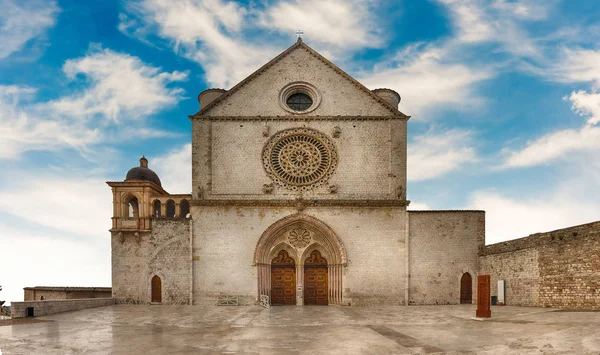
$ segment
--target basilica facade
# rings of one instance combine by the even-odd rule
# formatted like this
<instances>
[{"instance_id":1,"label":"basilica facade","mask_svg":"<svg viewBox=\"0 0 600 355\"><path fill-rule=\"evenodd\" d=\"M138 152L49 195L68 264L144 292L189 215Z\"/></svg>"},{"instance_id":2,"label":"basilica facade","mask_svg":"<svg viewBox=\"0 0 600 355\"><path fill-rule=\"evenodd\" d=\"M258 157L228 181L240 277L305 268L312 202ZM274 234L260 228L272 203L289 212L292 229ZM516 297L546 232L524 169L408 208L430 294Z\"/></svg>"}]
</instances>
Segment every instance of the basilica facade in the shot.
<instances>
[{"instance_id":1,"label":"basilica facade","mask_svg":"<svg viewBox=\"0 0 600 355\"><path fill-rule=\"evenodd\" d=\"M389 89L368 89L300 40L230 90L210 89L199 94L200 111L189 117L192 123L192 194L170 194L162 188L160 179L150 168L145 157L128 172L125 181L107 182L112 187L114 213L111 232L113 297L120 302L178 304L215 304L220 294L234 298L242 304L255 304L263 297L274 305L387 305L472 303L476 301L475 278L479 271L479 253L484 248L485 218L483 211L407 211L407 127L409 117L398 110L400 95Z\"/></svg>"}]
</instances>

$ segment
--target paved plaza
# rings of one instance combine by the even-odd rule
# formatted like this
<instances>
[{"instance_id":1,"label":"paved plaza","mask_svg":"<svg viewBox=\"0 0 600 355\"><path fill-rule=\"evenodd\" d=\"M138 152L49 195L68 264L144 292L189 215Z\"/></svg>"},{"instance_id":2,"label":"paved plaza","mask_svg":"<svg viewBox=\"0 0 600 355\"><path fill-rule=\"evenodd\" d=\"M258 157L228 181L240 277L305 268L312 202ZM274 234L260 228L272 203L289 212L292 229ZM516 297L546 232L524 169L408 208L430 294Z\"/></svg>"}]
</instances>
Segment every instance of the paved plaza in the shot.
<instances>
[{"instance_id":1,"label":"paved plaza","mask_svg":"<svg viewBox=\"0 0 600 355\"><path fill-rule=\"evenodd\" d=\"M0 321L0 347L2 355L19 354L241 354L406 354L419 353L474 354L600 354L600 312L567 312L544 308L506 307L492 307L492 320L482 321L471 320L476 306L349 307L329 306L283 306L266 309L257 306L245 307L156 306L148 305L116 305L35 318Z\"/></svg>"}]
</instances>

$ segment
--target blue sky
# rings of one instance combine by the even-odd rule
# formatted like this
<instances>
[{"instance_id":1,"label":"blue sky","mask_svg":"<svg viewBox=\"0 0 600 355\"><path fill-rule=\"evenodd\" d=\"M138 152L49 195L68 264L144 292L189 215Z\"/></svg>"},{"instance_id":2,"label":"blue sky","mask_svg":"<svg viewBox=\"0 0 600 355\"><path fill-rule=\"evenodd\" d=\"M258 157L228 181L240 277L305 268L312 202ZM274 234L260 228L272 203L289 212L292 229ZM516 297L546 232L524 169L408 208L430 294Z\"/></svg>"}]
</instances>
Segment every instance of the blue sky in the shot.
<instances>
[{"instance_id":1,"label":"blue sky","mask_svg":"<svg viewBox=\"0 0 600 355\"><path fill-rule=\"evenodd\" d=\"M187 116L198 111L197 94L213 86L227 89L294 43L296 28L305 30L304 41L371 89L388 86L401 94L401 111L412 116L409 122L409 183L407 190L412 209L486 209L488 244L600 219L600 11L600 3L594 0L475 0L387 1L327 0L230 2L223 0L54 1L48 0L0 0L0 244L4 251L0 260L0 299L22 300L22 287L38 285L110 286L110 240L111 194L105 180L122 180L128 169L138 164L139 156L144 153L170 193L191 192L190 123Z\"/></svg>"}]
</instances>

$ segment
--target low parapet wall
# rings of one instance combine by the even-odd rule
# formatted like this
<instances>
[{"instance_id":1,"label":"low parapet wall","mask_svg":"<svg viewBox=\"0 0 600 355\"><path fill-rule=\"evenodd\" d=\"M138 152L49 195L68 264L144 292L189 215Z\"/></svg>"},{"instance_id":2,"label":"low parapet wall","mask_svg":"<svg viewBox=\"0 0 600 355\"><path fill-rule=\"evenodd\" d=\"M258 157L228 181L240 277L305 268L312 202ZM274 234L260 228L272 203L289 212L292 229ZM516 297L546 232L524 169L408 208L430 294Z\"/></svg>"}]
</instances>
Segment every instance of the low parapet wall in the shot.
<instances>
[{"instance_id":1,"label":"low parapet wall","mask_svg":"<svg viewBox=\"0 0 600 355\"><path fill-rule=\"evenodd\" d=\"M17 318L30 316L32 311L34 317L41 316L65 312L98 307L111 305L115 304L115 299L111 298L95 298L91 299L80 299L58 300L29 301L23 302L11 302L11 312L12 318Z\"/></svg>"}]
</instances>

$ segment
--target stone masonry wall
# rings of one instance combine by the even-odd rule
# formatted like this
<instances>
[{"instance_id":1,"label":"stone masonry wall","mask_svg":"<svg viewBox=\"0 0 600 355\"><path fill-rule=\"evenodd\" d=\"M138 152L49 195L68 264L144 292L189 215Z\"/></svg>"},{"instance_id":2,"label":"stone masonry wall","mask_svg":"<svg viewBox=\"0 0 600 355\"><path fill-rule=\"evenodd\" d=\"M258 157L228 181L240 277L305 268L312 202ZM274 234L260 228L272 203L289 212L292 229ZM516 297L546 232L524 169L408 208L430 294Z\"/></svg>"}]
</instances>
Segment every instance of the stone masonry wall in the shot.
<instances>
[{"instance_id":1,"label":"stone masonry wall","mask_svg":"<svg viewBox=\"0 0 600 355\"><path fill-rule=\"evenodd\" d=\"M540 271L538 265L538 251L533 248L522 249L511 252L487 255L480 257L480 274L490 274L490 290L492 296L498 296L497 285L498 280L505 280L505 304L509 305L530 306L537 306L539 303L539 281Z\"/></svg>"},{"instance_id":2,"label":"stone masonry wall","mask_svg":"<svg viewBox=\"0 0 600 355\"><path fill-rule=\"evenodd\" d=\"M487 246L480 252L481 273L489 273L492 277L492 295L497 295L496 281L500 279L506 280L506 304L565 308L596 309L600 308L600 221L544 233L539 233L523 238Z\"/></svg>"},{"instance_id":3,"label":"stone masonry wall","mask_svg":"<svg viewBox=\"0 0 600 355\"><path fill-rule=\"evenodd\" d=\"M113 297L120 303L149 303L151 295L151 279L155 274L160 277L162 285L162 302L166 304L185 304L189 303L190 266L190 255L189 248L190 228L188 219L165 219L157 218L152 220L152 232L140 233L139 238L130 232L121 237L117 232L112 234L112 273Z\"/></svg>"},{"instance_id":4,"label":"stone masonry wall","mask_svg":"<svg viewBox=\"0 0 600 355\"><path fill-rule=\"evenodd\" d=\"M406 220L404 208L321 207L305 209L302 213L318 219L327 225L337 234L347 251L348 263L343 269L343 292L344 304L358 305L385 304L404 305L405 277L405 237ZM253 259L256 246L263 232L274 223L283 218L297 213L296 208L282 207L208 207L192 206L192 215L194 219L194 304L215 304L218 293L240 296L242 303L251 304L257 301L257 274Z\"/></svg>"},{"instance_id":5,"label":"stone masonry wall","mask_svg":"<svg viewBox=\"0 0 600 355\"><path fill-rule=\"evenodd\" d=\"M34 317L71 311L106 306L115 304L115 300L112 298L96 298L92 299L84 299L62 300L14 302L11 302L11 312L12 318L27 317L27 308L32 307L34 308Z\"/></svg>"},{"instance_id":6,"label":"stone masonry wall","mask_svg":"<svg viewBox=\"0 0 600 355\"><path fill-rule=\"evenodd\" d=\"M485 233L485 213L481 211L409 211L409 243L410 281L409 296L410 304L460 304L460 294L461 278L464 273L468 273L472 276L473 303L476 303L476 278L479 267L478 249L483 246Z\"/></svg>"}]
</instances>

